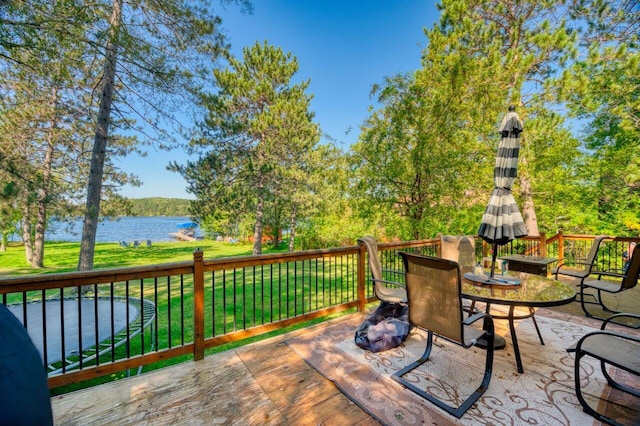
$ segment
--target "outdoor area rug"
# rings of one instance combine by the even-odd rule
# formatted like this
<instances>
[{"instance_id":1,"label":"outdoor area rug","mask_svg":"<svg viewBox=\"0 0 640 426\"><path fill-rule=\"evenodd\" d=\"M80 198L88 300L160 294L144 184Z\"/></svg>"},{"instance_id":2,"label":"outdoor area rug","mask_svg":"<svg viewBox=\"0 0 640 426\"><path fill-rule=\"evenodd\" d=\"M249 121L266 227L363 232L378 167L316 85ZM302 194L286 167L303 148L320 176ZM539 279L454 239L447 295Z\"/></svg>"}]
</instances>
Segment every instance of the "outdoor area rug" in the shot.
<instances>
[{"instance_id":1,"label":"outdoor area rug","mask_svg":"<svg viewBox=\"0 0 640 426\"><path fill-rule=\"evenodd\" d=\"M496 333L506 338L508 348L495 352L492 380L488 390L472 408L459 420L395 382L390 375L422 356L426 343L426 332L414 328L402 346L384 352L374 353L358 348L354 342L355 331L364 319L365 315L358 315L325 328L310 332L287 341L289 347L321 374L333 382L348 397L380 422L389 425L439 425L452 424L475 425L582 425L601 424L583 412L575 394L574 379L574 356L565 350L586 333L600 327L601 322L541 309L535 315L546 345L541 345L531 319L516 322L518 340L525 372L518 375L507 322L495 320ZM442 339L436 339L428 362L405 376L433 394L454 404L465 399L480 383L484 367L485 351L477 348L464 349ZM616 402L599 408L617 417L622 424L640 424L640 406L637 400L617 391L611 391L601 373L599 363L587 357L583 377L583 390L592 406L597 405L599 398L606 394ZM617 372L615 377L638 386L635 378L623 372Z\"/></svg>"}]
</instances>

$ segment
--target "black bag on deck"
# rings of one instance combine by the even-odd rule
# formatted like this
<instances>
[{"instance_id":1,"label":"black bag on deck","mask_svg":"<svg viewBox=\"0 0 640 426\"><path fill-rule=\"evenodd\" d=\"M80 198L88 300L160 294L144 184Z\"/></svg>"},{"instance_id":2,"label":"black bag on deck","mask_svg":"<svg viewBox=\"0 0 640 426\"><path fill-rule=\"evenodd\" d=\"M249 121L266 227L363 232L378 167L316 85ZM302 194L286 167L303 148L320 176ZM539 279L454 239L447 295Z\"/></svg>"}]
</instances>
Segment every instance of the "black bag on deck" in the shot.
<instances>
[{"instance_id":1,"label":"black bag on deck","mask_svg":"<svg viewBox=\"0 0 640 426\"><path fill-rule=\"evenodd\" d=\"M368 315L366 319L361 325L355 333L355 341L356 345L363 349L373 352L378 352L390 349L399 346L405 339L409 333L410 329L408 318L408 305L404 304L394 304L386 302L381 302L380 306L372 313Z\"/></svg>"}]
</instances>

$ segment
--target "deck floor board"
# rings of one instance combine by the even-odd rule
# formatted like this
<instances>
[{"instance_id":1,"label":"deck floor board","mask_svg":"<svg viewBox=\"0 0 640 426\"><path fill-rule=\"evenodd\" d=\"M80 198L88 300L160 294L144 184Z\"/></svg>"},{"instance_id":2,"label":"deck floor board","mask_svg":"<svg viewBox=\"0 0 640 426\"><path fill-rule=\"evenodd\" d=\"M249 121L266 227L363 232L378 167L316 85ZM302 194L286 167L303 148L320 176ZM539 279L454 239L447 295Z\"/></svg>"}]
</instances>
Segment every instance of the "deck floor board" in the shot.
<instances>
[{"instance_id":1,"label":"deck floor board","mask_svg":"<svg viewBox=\"0 0 640 426\"><path fill-rule=\"evenodd\" d=\"M108 424L199 425L219 424L232 425L375 425L379 423L340 392L336 386L317 372L284 343L293 337L347 319L342 317L307 328L206 357L201 361L183 363L137 376L51 398L55 425L104 425ZM583 317L578 302L551 309ZM623 310L636 305L638 298L626 297L617 307ZM640 295L640 290L632 289L630 294Z\"/></svg>"},{"instance_id":2,"label":"deck floor board","mask_svg":"<svg viewBox=\"0 0 640 426\"><path fill-rule=\"evenodd\" d=\"M333 383L321 376L284 343L292 335L287 334L210 356L201 361L183 363L122 380L58 396L51 398L55 425L105 425L109 424L198 425L218 424L233 425L339 425L350 424L367 426L379 423L340 392ZM328 326L330 321L313 327ZM306 332L300 329L293 334Z\"/></svg>"}]
</instances>

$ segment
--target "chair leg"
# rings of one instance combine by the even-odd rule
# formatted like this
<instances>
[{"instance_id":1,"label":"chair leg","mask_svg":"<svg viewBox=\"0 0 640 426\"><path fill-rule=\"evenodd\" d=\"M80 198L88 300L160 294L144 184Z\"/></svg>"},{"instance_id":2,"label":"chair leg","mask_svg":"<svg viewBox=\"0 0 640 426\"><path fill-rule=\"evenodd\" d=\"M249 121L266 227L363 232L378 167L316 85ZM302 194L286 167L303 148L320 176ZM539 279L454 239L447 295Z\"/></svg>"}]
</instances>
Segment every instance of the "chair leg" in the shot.
<instances>
[{"instance_id":1,"label":"chair leg","mask_svg":"<svg viewBox=\"0 0 640 426\"><path fill-rule=\"evenodd\" d=\"M602 296L601 290L598 290L598 295L597 299L600 305L604 311L610 312L615 314L616 313L620 313L620 312L609 308L605 305L603 301Z\"/></svg>"},{"instance_id":2,"label":"chair leg","mask_svg":"<svg viewBox=\"0 0 640 426\"><path fill-rule=\"evenodd\" d=\"M480 392L478 397L482 395L488 388L492 375L493 361L494 357L495 337L494 325L491 318L488 317L483 320L483 330L487 332L486 338L487 340L487 350L485 365L485 373L482 380L481 385L475 392ZM478 398L473 401L475 402Z\"/></svg>"},{"instance_id":3,"label":"chair leg","mask_svg":"<svg viewBox=\"0 0 640 426\"><path fill-rule=\"evenodd\" d=\"M580 360L587 354L579 352L576 352L574 367L574 375L576 395L582 407L584 412L602 422L608 424L616 426L623 426L622 424L611 418L599 413L588 404L583 395L581 388L580 365ZM606 371L606 363L601 361L601 369L606 379L611 386L615 388L629 393L637 397L640 397L640 393L623 385L614 381Z\"/></svg>"},{"instance_id":4,"label":"chair leg","mask_svg":"<svg viewBox=\"0 0 640 426\"><path fill-rule=\"evenodd\" d=\"M630 394L636 397L640 398L640 391L637 390L614 380L607 371L605 362L601 361L601 370L609 385L614 388Z\"/></svg>"},{"instance_id":5,"label":"chair leg","mask_svg":"<svg viewBox=\"0 0 640 426\"><path fill-rule=\"evenodd\" d=\"M423 354L420 358L392 375L393 378L399 377L414 369L428 360L433 344L433 332L429 331L428 330L427 345Z\"/></svg>"},{"instance_id":6,"label":"chair leg","mask_svg":"<svg viewBox=\"0 0 640 426\"><path fill-rule=\"evenodd\" d=\"M428 331L427 346L423 355L416 361L392 375L392 379L398 382L413 392L426 399L457 418L461 418L465 413L487 390L492 375L494 336L493 324L489 318L485 318L484 328L487 333L486 337L488 342L486 360L485 371L482 382L478 388L458 407L451 406L420 389L413 383L406 380L402 376L422 364L427 360L431 350L433 337L433 333Z\"/></svg>"},{"instance_id":7,"label":"chair leg","mask_svg":"<svg viewBox=\"0 0 640 426\"><path fill-rule=\"evenodd\" d=\"M588 310L586 306L584 305L588 302L585 302L584 297L584 288L582 285L580 288L580 302L581 308L586 316L590 318L593 316Z\"/></svg>"},{"instance_id":8,"label":"chair leg","mask_svg":"<svg viewBox=\"0 0 640 426\"><path fill-rule=\"evenodd\" d=\"M584 301L584 289L581 285L580 294L580 299L581 307L584 313L587 317L596 319L604 321L608 319L607 317L599 316L592 313L587 309L586 305L589 304L598 305L606 312L611 312L612 314L621 313L606 306L602 300L602 294L600 289L597 289L597 295L587 294L588 296L592 296L597 301L593 302L588 302ZM618 324L624 325L626 324L615 321L611 322Z\"/></svg>"},{"instance_id":9,"label":"chair leg","mask_svg":"<svg viewBox=\"0 0 640 426\"><path fill-rule=\"evenodd\" d=\"M574 377L575 383L576 395L582 407L584 412L593 417L597 419L602 420L601 415L591 408L587 402L584 398L581 388L580 367L580 361L584 355L583 353L576 352L574 364Z\"/></svg>"}]
</instances>

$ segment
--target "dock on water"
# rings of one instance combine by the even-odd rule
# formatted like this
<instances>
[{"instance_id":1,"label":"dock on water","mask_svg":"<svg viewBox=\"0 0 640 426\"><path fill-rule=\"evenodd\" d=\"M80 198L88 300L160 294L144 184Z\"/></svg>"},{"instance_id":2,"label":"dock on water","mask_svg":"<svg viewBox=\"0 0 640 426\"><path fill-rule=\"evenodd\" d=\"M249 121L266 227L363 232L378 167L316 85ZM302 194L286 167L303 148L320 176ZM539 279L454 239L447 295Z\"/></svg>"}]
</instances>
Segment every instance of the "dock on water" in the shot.
<instances>
[{"instance_id":1,"label":"dock on water","mask_svg":"<svg viewBox=\"0 0 640 426\"><path fill-rule=\"evenodd\" d=\"M193 222L187 222L185 223L177 224L178 232L169 233L169 236L180 240L187 241L197 241L196 233L197 223Z\"/></svg>"},{"instance_id":2,"label":"dock on water","mask_svg":"<svg viewBox=\"0 0 640 426\"><path fill-rule=\"evenodd\" d=\"M169 237L170 236L177 239L185 241L195 241L198 239L194 236L192 236L179 232L175 232L173 233L169 233Z\"/></svg>"}]
</instances>

